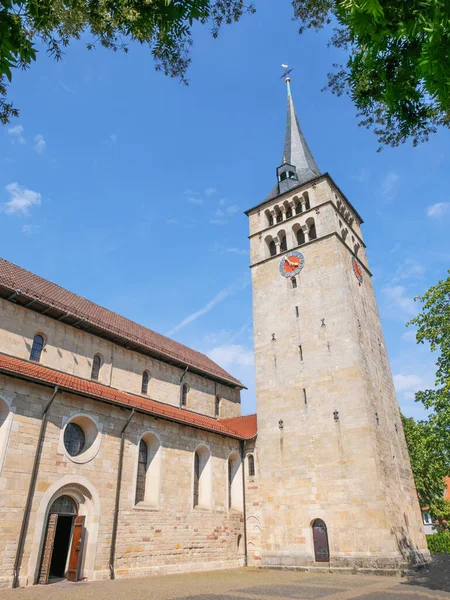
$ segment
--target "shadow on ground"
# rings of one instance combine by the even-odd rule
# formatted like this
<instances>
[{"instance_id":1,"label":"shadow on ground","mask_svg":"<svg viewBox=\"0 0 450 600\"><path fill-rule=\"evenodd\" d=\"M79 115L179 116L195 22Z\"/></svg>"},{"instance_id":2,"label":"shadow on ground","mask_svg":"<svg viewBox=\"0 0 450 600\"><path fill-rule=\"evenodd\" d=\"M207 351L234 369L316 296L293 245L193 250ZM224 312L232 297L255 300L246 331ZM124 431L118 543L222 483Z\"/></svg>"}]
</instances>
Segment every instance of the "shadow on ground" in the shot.
<instances>
[{"instance_id":1,"label":"shadow on ground","mask_svg":"<svg viewBox=\"0 0 450 600\"><path fill-rule=\"evenodd\" d=\"M407 580L403 585L409 585L420 586L434 590L438 590L450 592L450 554L435 553L430 565L419 570L412 575L408 576Z\"/></svg>"}]
</instances>

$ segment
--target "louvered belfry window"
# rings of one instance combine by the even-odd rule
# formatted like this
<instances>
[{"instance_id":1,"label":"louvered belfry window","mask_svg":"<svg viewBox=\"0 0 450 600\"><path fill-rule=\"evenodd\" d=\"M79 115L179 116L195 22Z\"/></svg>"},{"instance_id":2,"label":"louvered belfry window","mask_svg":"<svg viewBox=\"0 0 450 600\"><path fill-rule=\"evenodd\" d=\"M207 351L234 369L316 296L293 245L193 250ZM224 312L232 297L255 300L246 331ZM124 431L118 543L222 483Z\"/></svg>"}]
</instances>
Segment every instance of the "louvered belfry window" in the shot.
<instances>
[{"instance_id":1,"label":"louvered belfry window","mask_svg":"<svg viewBox=\"0 0 450 600\"><path fill-rule=\"evenodd\" d=\"M44 344L44 340L42 336L38 334L34 337L30 355L30 359L31 361L40 362L41 355L43 348Z\"/></svg>"},{"instance_id":2,"label":"louvered belfry window","mask_svg":"<svg viewBox=\"0 0 450 600\"><path fill-rule=\"evenodd\" d=\"M147 467L148 457L148 449L147 445L145 441L141 439L139 446L138 469L137 474L136 491L135 502L136 504L143 501L145 498L145 488Z\"/></svg>"},{"instance_id":3,"label":"louvered belfry window","mask_svg":"<svg viewBox=\"0 0 450 600\"><path fill-rule=\"evenodd\" d=\"M194 507L198 506L199 500L199 490L200 468L200 459L199 454L195 451L194 462L194 476L193 499L193 505Z\"/></svg>"},{"instance_id":4,"label":"louvered belfry window","mask_svg":"<svg viewBox=\"0 0 450 600\"><path fill-rule=\"evenodd\" d=\"M99 355L95 355L93 359L92 370L91 375L91 379L96 380L100 379L99 378L99 374L101 365L101 359Z\"/></svg>"}]
</instances>

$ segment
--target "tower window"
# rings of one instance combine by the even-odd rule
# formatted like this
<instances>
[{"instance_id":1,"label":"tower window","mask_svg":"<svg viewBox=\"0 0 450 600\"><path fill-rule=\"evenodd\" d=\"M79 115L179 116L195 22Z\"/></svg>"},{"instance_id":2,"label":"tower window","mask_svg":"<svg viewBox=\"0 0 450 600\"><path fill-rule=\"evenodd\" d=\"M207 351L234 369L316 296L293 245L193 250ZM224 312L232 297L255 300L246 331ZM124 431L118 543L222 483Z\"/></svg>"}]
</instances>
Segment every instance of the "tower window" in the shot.
<instances>
[{"instance_id":1,"label":"tower window","mask_svg":"<svg viewBox=\"0 0 450 600\"><path fill-rule=\"evenodd\" d=\"M293 289L297 288L297 281L295 277L293 277L291 281L291 284Z\"/></svg>"},{"instance_id":2,"label":"tower window","mask_svg":"<svg viewBox=\"0 0 450 600\"><path fill-rule=\"evenodd\" d=\"M304 193L305 203L305 209L308 210L310 209L310 203L309 196L307 192Z\"/></svg>"},{"instance_id":3,"label":"tower window","mask_svg":"<svg viewBox=\"0 0 450 600\"><path fill-rule=\"evenodd\" d=\"M272 256L276 255L276 245L274 241L272 240L269 244L269 248L270 256Z\"/></svg>"},{"instance_id":4,"label":"tower window","mask_svg":"<svg viewBox=\"0 0 450 600\"><path fill-rule=\"evenodd\" d=\"M215 416L217 419L220 415L220 406L221 400L220 396L216 395L215 400Z\"/></svg>"},{"instance_id":5,"label":"tower window","mask_svg":"<svg viewBox=\"0 0 450 600\"><path fill-rule=\"evenodd\" d=\"M188 387L187 383L182 385L181 400L181 406L187 406Z\"/></svg>"},{"instance_id":6,"label":"tower window","mask_svg":"<svg viewBox=\"0 0 450 600\"><path fill-rule=\"evenodd\" d=\"M286 212L286 217L287 219L292 217L293 215L292 209L293 208L289 207Z\"/></svg>"},{"instance_id":7,"label":"tower window","mask_svg":"<svg viewBox=\"0 0 450 600\"><path fill-rule=\"evenodd\" d=\"M254 477L255 475L255 465L254 456L251 454L249 454L248 457L248 473L249 477Z\"/></svg>"},{"instance_id":8,"label":"tower window","mask_svg":"<svg viewBox=\"0 0 450 600\"><path fill-rule=\"evenodd\" d=\"M300 227L296 233L297 243L299 245L301 245L305 243L305 236L303 231Z\"/></svg>"},{"instance_id":9,"label":"tower window","mask_svg":"<svg viewBox=\"0 0 450 600\"><path fill-rule=\"evenodd\" d=\"M283 221L283 214L282 212L278 212L276 216L276 222L279 223Z\"/></svg>"},{"instance_id":10,"label":"tower window","mask_svg":"<svg viewBox=\"0 0 450 600\"><path fill-rule=\"evenodd\" d=\"M146 394L148 393L149 373L146 371L145 370L142 376L141 393L142 394Z\"/></svg>"},{"instance_id":11,"label":"tower window","mask_svg":"<svg viewBox=\"0 0 450 600\"><path fill-rule=\"evenodd\" d=\"M295 213L298 214L302 213L302 206L301 202L298 202L295 207Z\"/></svg>"},{"instance_id":12,"label":"tower window","mask_svg":"<svg viewBox=\"0 0 450 600\"><path fill-rule=\"evenodd\" d=\"M316 227L315 228L315 223L313 222L310 227L309 232L309 237L311 241L311 239L315 239L317 238Z\"/></svg>"},{"instance_id":13,"label":"tower window","mask_svg":"<svg viewBox=\"0 0 450 600\"><path fill-rule=\"evenodd\" d=\"M286 236L284 236L281 238L280 245L280 251L282 252L287 250L287 243Z\"/></svg>"},{"instance_id":14,"label":"tower window","mask_svg":"<svg viewBox=\"0 0 450 600\"><path fill-rule=\"evenodd\" d=\"M101 366L101 360L100 356L97 354L95 354L93 360L91 375L91 379L96 380L98 380Z\"/></svg>"},{"instance_id":15,"label":"tower window","mask_svg":"<svg viewBox=\"0 0 450 600\"><path fill-rule=\"evenodd\" d=\"M40 362L41 355L43 348L44 344L44 340L42 336L40 334L36 334L34 338L30 354L30 359L31 361Z\"/></svg>"},{"instance_id":16,"label":"tower window","mask_svg":"<svg viewBox=\"0 0 450 600\"><path fill-rule=\"evenodd\" d=\"M138 466L136 486L135 501L136 504L143 501L145 497L145 489L147 469L148 455L148 448L146 443L142 438L139 445Z\"/></svg>"},{"instance_id":17,"label":"tower window","mask_svg":"<svg viewBox=\"0 0 450 600\"><path fill-rule=\"evenodd\" d=\"M274 223L274 219L273 215L270 215L268 218L269 227L270 225L271 227Z\"/></svg>"},{"instance_id":18,"label":"tower window","mask_svg":"<svg viewBox=\"0 0 450 600\"><path fill-rule=\"evenodd\" d=\"M295 306L296 317L299 318L299 310L298 306Z\"/></svg>"}]
</instances>

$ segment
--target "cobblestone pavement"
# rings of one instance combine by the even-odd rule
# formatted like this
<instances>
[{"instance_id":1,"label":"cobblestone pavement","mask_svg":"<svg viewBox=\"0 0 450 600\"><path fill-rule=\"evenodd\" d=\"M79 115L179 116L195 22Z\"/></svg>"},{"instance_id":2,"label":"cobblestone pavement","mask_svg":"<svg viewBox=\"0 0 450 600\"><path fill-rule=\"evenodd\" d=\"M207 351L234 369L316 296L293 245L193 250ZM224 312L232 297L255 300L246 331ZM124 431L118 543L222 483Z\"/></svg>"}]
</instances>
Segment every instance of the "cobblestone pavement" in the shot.
<instances>
[{"instance_id":1,"label":"cobblestone pavement","mask_svg":"<svg viewBox=\"0 0 450 600\"><path fill-rule=\"evenodd\" d=\"M305 600L450 600L450 556L436 556L432 566L409 577L397 577L307 573L287 571L244 569L211 572L107 581L70 583L62 581L45 586L36 586L14 590L0 590L0 600L163 600L280 600L284 599Z\"/></svg>"}]
</instances>

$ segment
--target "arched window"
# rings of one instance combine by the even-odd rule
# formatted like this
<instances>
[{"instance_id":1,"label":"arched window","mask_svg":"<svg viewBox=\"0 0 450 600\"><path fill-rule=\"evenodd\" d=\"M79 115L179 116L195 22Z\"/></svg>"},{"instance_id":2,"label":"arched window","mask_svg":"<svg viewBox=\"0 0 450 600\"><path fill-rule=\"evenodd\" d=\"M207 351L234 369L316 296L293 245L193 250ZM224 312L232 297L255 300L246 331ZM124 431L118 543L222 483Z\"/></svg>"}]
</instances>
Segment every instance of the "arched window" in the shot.
<instances>
[{"instance_id":1,"label":"arched window","mask_svg":"<svg viewBox=\"0 0 450 600\"><path fill-rule=\"evenodd\" d=\"M146 371L144 371L142 376L141 393L146 395L148 393L149 373Z\"/></svg>"},{"instance_id":2,"label":"arched window","mask_svg":"<svg viewBox=\"0 0 450 600\"><path fill-rule=\"evenodd\" d=\"M287 250L287 243L286 236L282 236L280 240L280 251L282 252Z\"/></svg>"},{"instance_id":3,"label":"arched window","mask_svg":"<svg viewBox=\"0 0 450 600\"><path fill-rule=\"evenodd\" d=\"M216 395L215 398L215 416L217 419L220 415L220 406L221 400L220 396Z\"/></svg>"},{"instance_id":4,"label":"arched window","mask_svg":"<svg viewBox=\"0 0 450 600\"><path fill-rule=\"evenodd\" d=\"M188 391L189 389L187 384L183 384L182 386L181 403L182 406L187 406L187 401Z\"/></svg>"},{"instance_id":5,"label":"arched window","mask_svg":"<svg viewBox=\"0 0 450 600\"><path fill-rule=\"evenodd\" d=\"M269 244L269 248L270 256L272 256L276 255L276 245L274 240L271 240Z\"/></svg>"},{"instance_id":6,"label":"arched window","mask_svg":"<svg viewBox=\"0 0 450 600\"><path fill-rule=\"evenodd\" d=\"M57 498L53 503L50 508L49 513L64 515L77 515L78 509L76 502L68 495L62 495Z\"/></svg>"},{"instance_id":7,"label":"arched window","mask_svg":"<svg viewBox=\"0 0 450 600\"><path fill-rule=\"evenodd\" d=\"M276 216L276 222L279 223L283 221L283 213L280 211L279 211Z\"/></svg>"},{"instance_id":8,"label":"arched window","mask_svg":"<svg viewBox=\"0 0 450 600\"><path fill-rule=\"evenodd\" d=\"M139 445L138 465L136 487L135 503L143 502L145 498L146 478L147 471L148 453L148 448L146 442L141 438Z\"/></svg>"},{"instance_id":9,"label":"arched window","mask_svg":"<svg viewBox=\"0 0 450 600\"><path fill-rule=\"evenodd\" d=\"M315 558L315 562L329 562L330 558L329 549L327 529L326 525L324 521L320 519L316 519L312 524L313 538Z\"/></svg>"},{"instance_id":10,"label":"arched window","mask_svg":"<svg viewBox=\"0 0 450 600\"><path fill-rule=\"evenodd\" d=\"M294 276L291 280L291 283L293 289L297 288L297 281L295 277Z\"/></svg>"},{"instance_id":11,"label":"arched window","mask_svg":"<svg viewBox=\"0 0 450 600\"><path fill-rule=\"evenodd\" d=\"M228 509L242 510L242 486L241 463L240 456L234 452L229 456L228 463L227 483L228 485Z\"/></svg>"},{"instance_id":12,"label":"arched window","mask_svg":"<svg viewBox=\"0 0 450 600\"><path fill-rule=\"evenodd\" d=\"M43 349L44 343L44 339L40 334L36 334L34 338L30 354L30 359L31 361L40 362L41 354Z\"/></svg>"},{"instance_id":13,"label":"arched window","mask_svg":"<svg viewBox=\"0 0 450 600\"><path fill-rule=\"evenodd\" d=\"M96 354L93 359L92 369L91 374L91 379L96 380L98 380L101 366L101 360L100 356Z\"/></svg>"},{"instance_id":14,"label":"arched window","mask_svg":"<svg viewBox=\"0 0 450 600\"><path fill-rule=\"evenodd\" d=\"M290 206L289 206L286 211L286 219L291 218L293 215L292 207Z\"/></svg>"},{"instance_id":15,"label":"arched window","mask_svg":"<svg viewBox=\"0 0 450 600\"><path fill-rule=\"evenodd\" d=\"M269 215L268 220L269 227L270 225L271 227L274 223L274 219L273 215Z\"/></svg>"},{"instance_id":16,"label":"arched window","mask_svg":"<svg viewBox=\"0 0 450 600\"><path fill-rule=\"evenodd\" d=\"M310 209L310 203L309 196L308 192L305 192L303 196L304 196L305 200L305 209L308 210Z\"/></svg>"},{"instance_id":17,"label":"arched window","mask_svg":"<svg viewBox=\"0 0 450 600\"><path fill-rule=\"evenodd\" d=\"M6 453L6 450L11 427L13 414L10 410L8 404L0 396L0 475L1 473Z\"/></svg>"},{"instance_id":18,"label":"arched window","mask_svg":"<svg viewBox=\"0 0 450 600\"><path fill-rule=\"evenodd\" d=\"M248 457L248 473L249 477L254 477L255 475L255 467L254 456L251 454L249 454Z\"/></svg>"},{"instance_id":19,"label":"arched window","mask_svg":"<svg viewBox=\"0 0 450 600\"><path fill-rule=\"evenodd\" d=\"M296 233L297 243L299 245L301 245L305 243L305 236L302 228L299 228Z\"/></svg>"},{"instance_id":20,"label":"arched window","mask_svg":"<svg viewBox=\"0 0 450 600\"><path fill-rule=\"evenodd\" d=\"M193 503L194 508L198 506L204 508L210 508L212 499L212 485L210 453L208 449L204 446L199 446L196 450L194 454Z\"/></svg>"},{"instance_id":21,"label":"arched window","mask_svg":"<svg viewBox=\"0 0 450 600\"><path fill-rule=\"evenodd\" d=\"M295 206L295 213L298 214L302 213L302 203L298 200L297 199Z\"/></svg>"},{"instance_id":22,"label":"arched window","mask_svg":"<svg viewBox=\"0 0 450 600\"><path fill-rule=\"evenodd\" d=\"M317 238L317 236L315 224L313 220L312 222L309 229L309 238L310 240L315 239Z\"/></svg>"},{"instance_id":23,"label":"arched window","mask_svg":"<svg viewBox=\"0 0 450 600\"><path fill-rule=\"evenodd\" d=\"M155 434L149 432L143 435L139 444L138 465L137 474L135 503L143 502L147 505L159 507L161 471L161 458L160 443Z\"/></svg>"}]
</instances>

